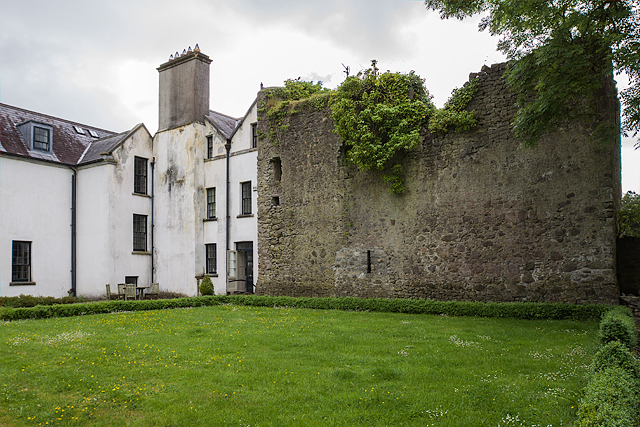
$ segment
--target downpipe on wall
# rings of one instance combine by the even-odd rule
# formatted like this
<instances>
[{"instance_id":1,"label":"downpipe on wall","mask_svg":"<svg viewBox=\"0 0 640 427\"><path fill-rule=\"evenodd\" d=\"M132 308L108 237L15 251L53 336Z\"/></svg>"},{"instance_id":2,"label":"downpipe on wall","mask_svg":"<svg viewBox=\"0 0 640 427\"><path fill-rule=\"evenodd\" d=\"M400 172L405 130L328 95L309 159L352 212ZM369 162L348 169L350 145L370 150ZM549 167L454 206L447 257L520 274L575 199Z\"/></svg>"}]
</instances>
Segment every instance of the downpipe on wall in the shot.
<instances>
[{"instance_id":1,"label":"downpipe on wall","mask_svg":"<svg viewBox=\"0 0 640 427\"><path fill-rule=\"evenodd\" d=\"M230 160L231 138L227 138L227 141L225 145L226 153L226 194L225 201L226 217L225 226L226 230L225 235L225 248L226 246L225 255L225 292L226 294L227 282L227 274L228 268L227 264L228 260L229 243L230 221L229 207L230 205L229 201L230 193Z\"/></svg>"},{"instance_id":2,"label":"downpipe on wall","mask_svg":"<svg viewBox=\"0 0 640 427\"><path fill-rule=\"evenodd\" d=\"M77 297L76 289L77 269L76 270L77 250L76 216L77 212L77 170L71 166L72 173L71 188L71 285L70 296Z\"/></svg>"},{"instance_id":3,"label":"downpipe on wall","mask_svg":"<svg viewBox=\"0 0 640 427\"><path fill-rule=\"evenodd\" d=\"M154 266L154 187L155 189L154 183L155 157L152 157L151 166L151 283L155 283L154 276L155 271Z\"/></svg>"}]
</instances>

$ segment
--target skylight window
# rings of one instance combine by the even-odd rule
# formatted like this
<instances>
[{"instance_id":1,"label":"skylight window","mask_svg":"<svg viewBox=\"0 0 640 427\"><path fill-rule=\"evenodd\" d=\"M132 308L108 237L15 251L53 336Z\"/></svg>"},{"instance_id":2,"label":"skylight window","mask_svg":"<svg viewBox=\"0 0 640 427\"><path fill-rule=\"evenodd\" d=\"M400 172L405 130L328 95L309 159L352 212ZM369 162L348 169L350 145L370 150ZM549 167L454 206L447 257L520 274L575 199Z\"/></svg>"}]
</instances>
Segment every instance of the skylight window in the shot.
<instances>
[{"instance_id":1,"label":"skylight window","mask_svg":"<svg viewBox=\"0 0 640 427\"><path fill-rule=\"evenodd\" d=\"M88 131L92 137L97 138L99 138L99 135L94 131L89 129Z\"/></svg>"},{"instance_id":2,"label":"skylight window","mask_svg":"<svg viewBox=\"0 0 640 427\"><path fill-rule=\"evenodd\" d=\"M73 126L75 130L78 134L86 135L85 134L85 133L83 129L81 127L73 125L75 126Z\"/></svg>"}]
</instances>

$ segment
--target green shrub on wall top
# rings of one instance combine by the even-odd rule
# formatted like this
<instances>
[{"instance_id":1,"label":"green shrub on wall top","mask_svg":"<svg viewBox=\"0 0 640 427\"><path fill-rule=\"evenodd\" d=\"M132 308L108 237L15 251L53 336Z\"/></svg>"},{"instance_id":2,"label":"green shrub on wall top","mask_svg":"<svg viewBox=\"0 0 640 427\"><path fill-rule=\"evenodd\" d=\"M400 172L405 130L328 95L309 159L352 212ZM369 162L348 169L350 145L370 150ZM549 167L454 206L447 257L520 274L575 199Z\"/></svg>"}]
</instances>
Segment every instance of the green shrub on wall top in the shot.
<instances>
[{"instance_id":1,"label":"green shrub on wall top","mask_svg":"<svg viewBox=\"0 0 640 427\"><path fill-rule=\"evenodd\" d=\"M391 163L395 154L412 150L420 141L420 130L427 125L430 116L435 107L431 101L432 97L424 86L424 80L412 72L408 74L387 72L381 74L377 66L377 61L373 60L370 68L348 77L336 90L335 99L331 105L332 115L336 132L348 148L347 159L361 170L376 170L383 171L383 180L389 183L391 192L397 194L404 193L404 176L401 165Z\"/></svg>"},{"instance_id":2,"label":"green shrub on wall top","mask_svg":"<svg viewBox=\"0 0 640 427\"><path fill-rule=\"evenodd\" d=\"M467 111L466 107L478 90L479 82L478 78L474 78L464 85L463 87L454 89L450 98L442 109L436 110L429 121L429 130L433 133L445 133L452 128L457 132L461 132L471 130L477 123L475 111Z\"/></svg>"},{"instance_id":3,"label":"green shrub on wall top","mask_svg":"<svg viewBox=\"0 0 640 427\"><path fill-rule=\"evenodd\" d=\"M268 137L271 143L277 145L279 134L286 131L290 125L286 120L287 116L295 111L293 102L310 98L314 107L319 108L327 104L326 98L313 95L321 95L330 92L330 90L322 87L322 82L314 83L298 79L287 79L284 83L284 87L265 88L263 101L258 108L258 112L262 113L266 112L269 130ZM261 139L265 136L262 132L258 134Z\"/></svg>"}]
</instances>

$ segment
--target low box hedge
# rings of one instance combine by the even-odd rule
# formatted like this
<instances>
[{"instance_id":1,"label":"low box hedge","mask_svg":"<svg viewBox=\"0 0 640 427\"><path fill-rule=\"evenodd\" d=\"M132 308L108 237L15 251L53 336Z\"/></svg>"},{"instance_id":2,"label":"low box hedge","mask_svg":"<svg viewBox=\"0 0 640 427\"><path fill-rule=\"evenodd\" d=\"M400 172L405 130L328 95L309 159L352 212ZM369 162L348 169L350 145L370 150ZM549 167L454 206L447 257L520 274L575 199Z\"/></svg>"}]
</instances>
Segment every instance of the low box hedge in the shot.
<instances>
[{"instance_id":1,"label":"low box hedge","mask_svg":"<svg viewBox=\"0 0 640 427\"><path fill-rule=\"evenodd\" d=\"M56 304L49 306L38 306L31 308L1 308L0 319L5 320L34 319L52 317L66 317L80 315L106 313L117 311L136 311L229 304L270 307L274 306L317 309L326 309L424 314L532 319L597 319L610 310L612 306L594 305L574 305L555 303L496 303L440 301L417 299L401 299L357 298L353 297L331 298L280 297L268 296L240 295L228 296L219 295L172 299L133 301L108 301L83 304Z\"/></svg>"},{"instance_id":2,"label":"low box hedge","mask_svg":"<svg viewBox=\"0 0 640 427\"><path fill-rule=\"evenodd\" d=\"M610 342L619 341L630 349L635 349L638 345L638 337L637 328L631 312L627 307L618 306L606 313L603 318L600 324L599 334L599 338L602 344L605 345Z\"/></svg>"}]
</instances>

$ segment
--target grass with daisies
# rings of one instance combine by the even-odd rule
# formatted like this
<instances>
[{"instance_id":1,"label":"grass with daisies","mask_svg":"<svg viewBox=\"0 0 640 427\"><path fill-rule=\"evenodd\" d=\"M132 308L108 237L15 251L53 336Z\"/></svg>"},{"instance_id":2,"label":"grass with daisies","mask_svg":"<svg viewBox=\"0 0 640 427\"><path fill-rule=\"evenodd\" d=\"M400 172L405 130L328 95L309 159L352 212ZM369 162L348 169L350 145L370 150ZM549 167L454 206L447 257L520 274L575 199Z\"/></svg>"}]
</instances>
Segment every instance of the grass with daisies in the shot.
<instances>
[{"instance_id":1,"label":"grass with daisies","mask_svg":"<svg viewBox=\"0 0 640 427\"><path fill-rule=\"evenodd\" d=\"M482 318L223 305L197 308L119 313L0 323L0 426L252 426L567 426L574 420L587 369L596 347L597 321L559 321Z\"/></svg>"}]
</instances>

